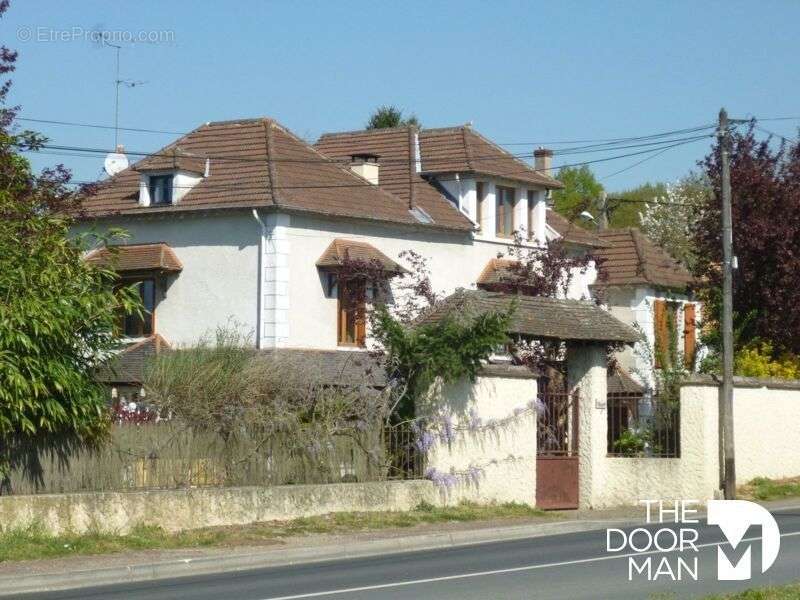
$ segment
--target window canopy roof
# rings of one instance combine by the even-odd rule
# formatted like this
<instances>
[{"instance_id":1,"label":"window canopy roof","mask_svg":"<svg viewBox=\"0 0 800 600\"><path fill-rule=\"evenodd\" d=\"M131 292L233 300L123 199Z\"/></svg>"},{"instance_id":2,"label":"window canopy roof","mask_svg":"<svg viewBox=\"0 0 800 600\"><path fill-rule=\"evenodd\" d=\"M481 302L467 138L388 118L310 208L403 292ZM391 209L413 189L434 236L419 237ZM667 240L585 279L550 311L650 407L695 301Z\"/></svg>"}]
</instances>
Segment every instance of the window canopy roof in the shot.
<instances>
[{"instance_id":1,"label":"window canopy roof","mask_svg":"<svg viewBox=\"0 0 800 600\"><path fill-rule=\"evenodd\" d=\"M87 255L86 260L91 263L113 269L119 273L144 272L169 273L176 273L182 270L182 264L171 247L161 241L160 243L129 245L114 245L95 249Z\"/></svg>"},{"instance_id":2,"label":"window canopy roof","mask_svg":"<svg viewBox=\"0 0 800 600\"><path fill-rule=\"evenodd\" d=\"M368 243L337 238L328 247L317 261L316 266L321 269L330 270L335 270L343 266L347 260L354 261L362 261L375 264L380 264L385 271L395 274L403 274L408 272L405 268Z\"/></svg>"}]
</instances>

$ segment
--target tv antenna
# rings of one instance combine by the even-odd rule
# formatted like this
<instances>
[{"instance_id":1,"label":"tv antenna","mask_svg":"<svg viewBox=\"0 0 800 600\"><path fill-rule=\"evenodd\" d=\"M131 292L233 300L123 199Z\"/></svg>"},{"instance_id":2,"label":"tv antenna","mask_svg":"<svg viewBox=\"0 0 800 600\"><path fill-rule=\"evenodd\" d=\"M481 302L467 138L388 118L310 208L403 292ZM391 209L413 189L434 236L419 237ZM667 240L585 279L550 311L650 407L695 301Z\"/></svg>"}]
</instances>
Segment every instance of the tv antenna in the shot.
<instances>
[{"instance_id":1,"label":"tv antenna","mask_svg":"<svg viewBox=\"0 0 800 600\"><path fill-rule=\"evenodd\" d=\"M123 46L110 43L103 38L103 44L115 49L116 55L115 86L115 109L114 132L114 143L115 151L108 154L105 159L104 164L104 169L109 176L113 176L128 167L129 162L124 152L123 146L119 142L119 116L120 88L123 86L131 88L145 84L145 81L140 81L121 79L120 74L120 51Z\"/></svg>"},{"instance_id":2,"label":"tv antenna","mask_svg":"<svg viewBox=\"0 0 800 600\"><path fill-rule=\"evenodd\" d=\"M131 88L145 84L148 82L120 78L120 51L123 46L110 43L104 39L102 44L115 49L116 55L115 86L115 117L114 128L115 136L114 143L115 147L119 146L119 116L120 88L123 86Z\"/></svg>"}]
</instances>

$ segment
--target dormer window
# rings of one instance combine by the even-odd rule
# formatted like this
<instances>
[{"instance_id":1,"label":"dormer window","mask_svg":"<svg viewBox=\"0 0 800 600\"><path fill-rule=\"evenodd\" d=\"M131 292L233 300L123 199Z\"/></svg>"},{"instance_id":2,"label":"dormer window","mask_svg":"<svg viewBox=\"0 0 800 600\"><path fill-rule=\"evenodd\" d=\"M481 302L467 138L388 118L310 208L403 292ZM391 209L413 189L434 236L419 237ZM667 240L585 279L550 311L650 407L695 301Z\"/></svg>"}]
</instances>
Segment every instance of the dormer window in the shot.
<instances>
[{"instance_id":1,"label":"dormer window","mask_svg":"<svg viewBox=\"0 0 800 600\"><path fill-rule=\"evenodd\" d=\"M149 183L148 187L150 196L150 204L157 205L171 204L173 196L173 175L151 175L149 178Z\"/></svg>"},{"instance_id":2,"label":"dormer window","mask_svg":"<svg viewBox=\"0 0 800 600\"><path fill-rule=\"evenodd\" d=\"M169 152L149 156L133 167L140 175L139 205L145 207L178 204L186 194L210 175L211 166L209 159L181 152L179 148L174 148Z\"/></svg>"}]
</instances>

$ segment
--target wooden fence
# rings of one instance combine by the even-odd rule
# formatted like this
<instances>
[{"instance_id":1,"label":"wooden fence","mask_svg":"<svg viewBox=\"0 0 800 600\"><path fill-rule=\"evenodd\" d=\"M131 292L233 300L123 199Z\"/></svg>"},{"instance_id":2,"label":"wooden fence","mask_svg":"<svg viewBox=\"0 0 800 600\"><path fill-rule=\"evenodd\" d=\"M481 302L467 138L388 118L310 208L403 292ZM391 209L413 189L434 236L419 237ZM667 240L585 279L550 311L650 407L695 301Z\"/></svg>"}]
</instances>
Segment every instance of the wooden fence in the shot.
<instances>
[{"instance_id":1,"label":"wooden fence","mask_svg":"<svg viewBox=\"0 0 800 600\"><path fill-rule=\"evenodd\" d=\"M357 430L325 439L317 439L303 448L282 436L263 437L254 432L243 432L226 440L214 432L198 432L174 422L162 422L114 425L111 443L96 451L74 454L66 464L61 464L53 457L43 455L44 474L38 482L15 472L11 478L12 494L22 494L161 489L212 486L280 485L314 483L355 482L421 478L423 471L422 459L415 451L415 439L407 426L384 428L378 427L365 431Z\"/></svg>"}]
</instances>

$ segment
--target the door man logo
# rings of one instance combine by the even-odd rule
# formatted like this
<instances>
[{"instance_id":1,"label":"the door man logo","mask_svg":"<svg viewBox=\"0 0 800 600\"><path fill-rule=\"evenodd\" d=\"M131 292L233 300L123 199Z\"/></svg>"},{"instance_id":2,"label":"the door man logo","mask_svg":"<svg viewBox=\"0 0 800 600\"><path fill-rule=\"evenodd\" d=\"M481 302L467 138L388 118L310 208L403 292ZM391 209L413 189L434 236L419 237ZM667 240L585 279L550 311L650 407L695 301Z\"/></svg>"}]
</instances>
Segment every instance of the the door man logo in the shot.
<instances>
[{"instance_id":1,"label":"the door man logo","mask_svg":"<svg viewBox=\"0 0 800 600\"><path fill-rule=\"evenodd\" d=\"M780 533L775 519L764 507L751 502L739 500L710 500L708 504L708 524L719 526L732 548L732 554L737 553L742 543L748 545L738 561L731 561L721 545L717 547L718 564L717 573L718 580L746 580L752 577L751 558L752 547L749 541L742 542L748 527L755 525L761 525L761 538L752 540L761 542L761 573L766 572L776 560L780 546Z\"/></svg>"},{"instance_id":2,"label":"the door man logo","mask_svg":"<svg viewBox=\"0 0 800 600\"><path fill-rule=\"evenodd\" d=\"M663 578L675 580L689 579L697 580L699 571L699 532L696 526L700 520L696 518L698 501L688 500L669 502L645 500L647 524L664 524L658 529L641 527L628 531L615 528L607 529L607 552L628 551L628 580L640 576L652 581ZM752 544L761 542L761 573L766 572L777 558L780 546L780 534L777 524L771 514L762 506L748 501L712 500L707 505L707 524L718 526L727 542L717 546L717 580L746 580L752 577ZM750 526L761 526L760 537L744 538ZM688 527L676 527L672 524L689 525Z\"/></svg>"}]
</instances>

